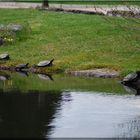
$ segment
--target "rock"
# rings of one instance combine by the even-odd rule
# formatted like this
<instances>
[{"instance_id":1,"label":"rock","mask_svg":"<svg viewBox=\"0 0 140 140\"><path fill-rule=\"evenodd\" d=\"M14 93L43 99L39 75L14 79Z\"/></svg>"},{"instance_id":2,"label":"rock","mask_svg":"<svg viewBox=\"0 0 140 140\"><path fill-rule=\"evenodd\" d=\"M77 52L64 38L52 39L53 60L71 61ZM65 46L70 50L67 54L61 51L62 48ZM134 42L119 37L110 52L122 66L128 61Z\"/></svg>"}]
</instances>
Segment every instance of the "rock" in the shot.
<instances>
[{"instance_id":1,"label":"rock","mask_svg":"<svg viewBox=\"0 0 140 140\"><path fill-rule=\"evenodd\" d=\"M4 24L0 24L0 30L4 30L17 31L21 31L23 28L23 26L19 24L10 24L6 25Z\"/></svg>"},{"instance_id":2,"label":"rock","mask_svg":"<svg viewBox=\"0 0 140 140\"><path fill-rule=\"evenodd\" d=\"M9 24L8 26L7 24L7 29L14 31L21 31L23 27L22 25L18 24Z\"/></svg>"},{"instance_id":3,"label":"rock","mask_svg":"<svg viewBox=\"0 0 140 140\"><path fill-rule=\"evenodd\" d=\"M86 70L72 71L66 72L66 73L76 76L81 76L96 77L111 78L114 78L119 76L119 73L117 71L108 69L107 68L103 68L101 69L96 69L90 70Z\"/></svg>"}]
</instances>

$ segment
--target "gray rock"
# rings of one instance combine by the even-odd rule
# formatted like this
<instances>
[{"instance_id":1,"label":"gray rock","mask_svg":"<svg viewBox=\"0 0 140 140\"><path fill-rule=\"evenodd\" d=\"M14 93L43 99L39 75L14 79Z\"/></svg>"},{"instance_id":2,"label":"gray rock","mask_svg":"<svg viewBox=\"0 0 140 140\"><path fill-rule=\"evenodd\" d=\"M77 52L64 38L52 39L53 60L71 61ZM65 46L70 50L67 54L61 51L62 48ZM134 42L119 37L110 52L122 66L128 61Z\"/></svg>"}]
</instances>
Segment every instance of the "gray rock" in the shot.
<instances>
[{"instance_id":1,"label":"gray rock","mask_svg":"<svg viewBox=\"0 0 140 140\"><path fill-rule=\"evenodd\" d=\"M86 70L72 71L66 73L76 76L82 76L93 77L97 77L110 78L114 78L119 76L119 73L117 71L108 69L107 68L104 68L100 69L96 69L90 70Z\"/></svg>"},{"instance_id":2,"label":"gray rock","mask_svg":"<svg viewBox=\"0 0 140 140\"><path fill-rule=\"evenodd\" d=\"M17 31L21 31L23 28L23 26L19 24L7 24L9 25L0 24L0 30L4 30Z\"/></svg>"},{"instance_id":3,"label":"gray rock","mask_svg":"<svg viewBox=\"0 0 140 140\"><path fill-rule=\"evenodd\" d=\"M7 24L7 29L14 31L21 31L23 28L23 26L19 24L9 24L8 26Z\"/></svg>"}]
</instances>

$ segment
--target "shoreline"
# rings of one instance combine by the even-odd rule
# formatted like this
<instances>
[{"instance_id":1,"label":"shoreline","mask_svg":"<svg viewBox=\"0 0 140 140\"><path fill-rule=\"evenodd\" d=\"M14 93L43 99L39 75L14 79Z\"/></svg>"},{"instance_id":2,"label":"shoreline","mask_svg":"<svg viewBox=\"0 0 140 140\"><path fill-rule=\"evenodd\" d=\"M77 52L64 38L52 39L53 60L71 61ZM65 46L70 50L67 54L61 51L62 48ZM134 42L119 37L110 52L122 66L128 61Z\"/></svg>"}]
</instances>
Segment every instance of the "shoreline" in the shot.
<instances>
[{"instance_id":1,"label":"shoreline","mask_svg":"<svg viewBox=\"0 0 140 140\"><path fill-rule=\"evenodd\" d=\"M36 68L30 67L27 69L23 69L22 71L34 73L38 74L41 73L48 73L48 74L52 73L50 74L55 73L63 73L77 77L78 76L91 77L106 78L116 78L120 77L120 76L119 72L111 69L105 68L92 69L84 70L62 70L60 69L50 70L49 66L47 70L47 68ZM0 66L0 70L4 71L5 70L16 72L17 71L15 67L16 66ZM19 69L18 71L20 71Z\"/></svg>"}]
</instances>

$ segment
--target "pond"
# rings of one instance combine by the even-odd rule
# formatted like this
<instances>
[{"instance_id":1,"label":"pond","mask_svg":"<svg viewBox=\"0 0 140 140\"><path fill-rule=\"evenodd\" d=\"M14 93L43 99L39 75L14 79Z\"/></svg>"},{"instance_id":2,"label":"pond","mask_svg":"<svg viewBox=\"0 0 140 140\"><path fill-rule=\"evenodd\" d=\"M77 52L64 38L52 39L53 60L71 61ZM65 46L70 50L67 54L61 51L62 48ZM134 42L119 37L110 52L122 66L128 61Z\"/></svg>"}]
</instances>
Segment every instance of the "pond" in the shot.
<instances>
[{"instance_id":1,"label":"pond","mask_svg":"<svg viewBox=\"0 0 140 140\"><path fill-rule=\"evenodd\" d=\"M67 75L61 74L48 75L40 74L31 74L27 73L15 72L1 71L0 74L0 138L44 138L48 139L55 138L113 138L111 137L120 138L140 138L140 96L136 96L139 94L134 90L123 86L118 79L110 79L79 77L75 77Z\"/></svg>"}]
</instances>

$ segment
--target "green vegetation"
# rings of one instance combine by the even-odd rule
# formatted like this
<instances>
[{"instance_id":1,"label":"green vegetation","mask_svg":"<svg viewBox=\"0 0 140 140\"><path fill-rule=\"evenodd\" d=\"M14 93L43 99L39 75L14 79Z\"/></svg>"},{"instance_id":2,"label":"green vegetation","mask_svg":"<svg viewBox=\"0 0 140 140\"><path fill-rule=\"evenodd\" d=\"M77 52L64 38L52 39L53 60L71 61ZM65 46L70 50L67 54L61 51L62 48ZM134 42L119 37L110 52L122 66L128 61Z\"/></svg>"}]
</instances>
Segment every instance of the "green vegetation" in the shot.
<instances>
[{"instance_id":1,"label":"green vegetation","mask_svg":"<svg viewBox=\"0 0 140 140\"><path fill-rule=\"evenodd\" d=\"M52 12L45 11L31 10L15 9L17 10L9 9L0 9L0 23L3 24L15 23L25 25L29 30L29 32L24 31L16 36L24 36L17 39L15 43L11 44L7 44L0 48L0 53L6 52L10 54L11 60L4 62L0 62L1 64L6 65L14 65L20 63L24 63L29 62L31 65L45 59L55 59L54 64L56 65L52 68L69 69L73 70L76 69L84 69L101 68L105 67L118 70L123 74L140 69L140 19L131 18L99 16L95 15L76 14Z\"/></svg>"}]
</instances>

